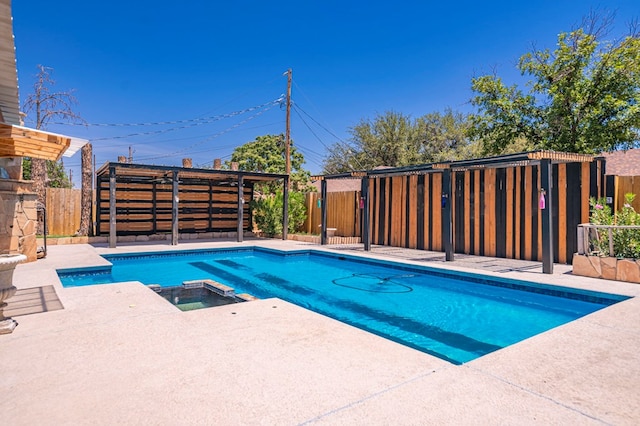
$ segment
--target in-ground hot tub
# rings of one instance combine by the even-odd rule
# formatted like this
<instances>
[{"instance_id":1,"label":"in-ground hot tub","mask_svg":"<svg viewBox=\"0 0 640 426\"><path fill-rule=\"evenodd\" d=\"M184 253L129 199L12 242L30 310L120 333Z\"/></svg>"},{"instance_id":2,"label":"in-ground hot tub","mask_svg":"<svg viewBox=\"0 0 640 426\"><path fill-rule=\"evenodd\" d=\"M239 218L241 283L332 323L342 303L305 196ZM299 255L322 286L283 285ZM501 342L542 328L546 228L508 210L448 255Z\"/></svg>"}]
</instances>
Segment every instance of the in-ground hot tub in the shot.
<instances>
[{"instance_id":1,"label":"in-ground hot tub","mask_svg":"<svg viewBox=\"0 0 640 426\"><path fill-rule=\"evenodd\" d=\"M157 285L150 285L149 287L162 297L183 311L187 311L220 306L252 300L256 298L246 294L242 294L236 295L232 288L210 280L185 282L182 286L166 287L161 287Z\"/></svg>"}]
</instances>

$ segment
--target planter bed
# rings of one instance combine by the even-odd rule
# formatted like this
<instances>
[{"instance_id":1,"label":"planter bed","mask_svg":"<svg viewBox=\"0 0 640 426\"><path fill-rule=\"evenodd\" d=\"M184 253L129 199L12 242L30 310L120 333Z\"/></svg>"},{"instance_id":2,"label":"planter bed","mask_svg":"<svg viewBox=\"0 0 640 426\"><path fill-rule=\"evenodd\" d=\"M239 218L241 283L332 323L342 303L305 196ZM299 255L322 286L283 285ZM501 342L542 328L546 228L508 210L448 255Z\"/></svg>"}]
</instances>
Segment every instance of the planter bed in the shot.
<instances>
[{"instance_id":1,"label":"planter bed","mask_svg":"<svg viewBox=\"0 0 640 426\"><path fill-rule=\"evenodd\" d=\"M640 283L640 260L636 259L620 259L612 257L589 256L576 253L573 257L573 274L583 276L636 283Z\"/></svg>"}]
</instances>

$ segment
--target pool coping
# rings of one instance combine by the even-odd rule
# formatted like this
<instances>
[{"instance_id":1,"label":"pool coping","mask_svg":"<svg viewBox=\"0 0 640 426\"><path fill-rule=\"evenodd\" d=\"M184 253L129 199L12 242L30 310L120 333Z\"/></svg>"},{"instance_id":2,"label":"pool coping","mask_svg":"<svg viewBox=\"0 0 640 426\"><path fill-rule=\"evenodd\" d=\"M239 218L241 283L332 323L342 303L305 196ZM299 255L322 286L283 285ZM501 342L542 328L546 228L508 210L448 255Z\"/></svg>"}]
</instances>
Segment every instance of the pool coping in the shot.
<instances>
[{"instance_id":1,"label":"pool coping","mask_svg":"<svg viewBox=\"0 0 640 426\"><path fill-rule=\"evenodd\" d=\"M147 296L158 297L136 283L63 289L54 273L57 266L104 264L98 254L140 251L141 245L112 248L87 246L52 246L47 259L18 266L14 278L19 289L52 283L66 309L16 318L20 324L13 335L0 336L0 359L11 371L0 384L0 388L7 397L0 406L14 424L60 420L67 423L94 418L103 423L129 420L133 406L151 422L168 422L183 414L182 421L241 423L384 423L405 424L426 422L448 424L464 422L510 423L597 423L634 424L640 417L640 398L637 385L640 372L640 304L635 297L558 328L460 366L456 366L275 299L204 310L200 313L168 312ZM517 271L499 273L486 271L485 275L531 280L536 282L634 296L640 293L639 285L571 276L559 267L554 275ZM204 412L192 413L188 402L195 397L201 406L216 407L214 394L223 399L226 408L211 417ZM179 330L180 335L204 336L214 328L221 331L204 349L202 338L191 344L164 329ZM125 401L111 391L125 385L159 393L151 400L134 391ZM263 246L289 250L311 247L304 243L258 240ZM210 369L214 376L191 376L193 355L200 357L199 371ZM232 242L200 242L189 247L239 246ZM443 268L478 273L464 266L445 264ZM379 251L360 255L398 260ZM165 244L143 247L152 251L171 249ZM96 358L94 368L81 363L88 356ZM216 347L216 340L235 342L231 347ZM219 362L236 375L216 370ZM339 252L340 248L310 246L316 249ZM217 386L227 386L223 396ZM84 354L80 358L68 346ZM167 385L175 390L166 396ZM170 385L181 381L180 389ZM173 348L169 354L160 348Z\"/></svg>"}]
</instances>

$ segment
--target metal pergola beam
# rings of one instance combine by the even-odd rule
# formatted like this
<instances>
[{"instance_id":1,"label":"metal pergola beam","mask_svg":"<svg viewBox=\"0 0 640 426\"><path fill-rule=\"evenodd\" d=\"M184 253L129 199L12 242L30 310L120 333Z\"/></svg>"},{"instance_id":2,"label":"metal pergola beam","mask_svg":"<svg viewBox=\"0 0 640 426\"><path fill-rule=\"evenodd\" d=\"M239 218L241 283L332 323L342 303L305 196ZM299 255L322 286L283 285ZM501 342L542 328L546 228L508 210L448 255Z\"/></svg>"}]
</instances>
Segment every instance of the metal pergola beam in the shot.
<instances>
[{"instance_id":1,"label":"metal pergola beam","mask_svg":"<svg viewBox=\"0 0 640 426\"><path fill-rule=\"evenodd\" d=\"M323 179L321 182L321 245L327 245L327 209L326 205L327 189L327 181Z\"/></svg>"},{"instance_id":2,"label":"metal pergola beam","mask_svg":"<svg viewBox=\"0 0 640 426\"><path fill-rule=\"evenodd\" d=\"M442 212L442 235L445 253L445 261L454 261L453 227L452 224L452 210L451 206L452 202L451 190L452 186L451 181L451 170L446 168L443 172L442 187L442 198L441 202Z\"/></svg>"},{"instance_id":3,"label":"metal pergola beam","mask_svg":"<svg viewBox=\"0 0 640 426\"><path fill-rule=\"evenodd\" d=\"M282 239L287 241L288 237L288 222L289 224L288 218L289 212L288 214L289 208L289 176L285 174L283 181L283 222Z\"/></svg>"},{"instance_id":4,"label":"metal pergola beam","mask_svg":"<svg viewBox=\"0 0 640 426\"><path fill-rule=\"evenodd\" d=\"M362 240L364 247L364 251L371 251L370 219L369 188L369 177L364 177L361 181L361 195L363 208L362 215Z\"/></svg>"},{"instance_id":5,"label":"metal pergola beam","mask_svg":"<svg viewBox=\"0 0 640 426\"><path fill-rule=\"evenodd\" d=\"M551 160L545 159L540 161L540 182L541 186L539 196L539 204L538 206L541 211L541 217L542 221L541 225L542 239L542 261L543 273L549 274L553 273L554 250L553 243L553 222L552 218L553 206L554 201L552 196L553 192L552 184L553 180L552 171Z\"/></svg>"},{"instance_id":6,"label":"metal pergola beam","mask_svg":"<svg viewBox=\"0 0 640 426\"><path fill-rule=\"evenodd\" d=\"M177 245L179 237L179 191L178 172L174 170L172 173L172 228L171 245Z\"/></svg>"},{"instance_id":7,"label":"metal pergola beam","mask_svg":"<svg viewBox=\"0 0 640 426\"><path fill-rule=\"evenodd\" d=\"M243 228L244 212L244 180L241 174L238 178L238 183L237 190L238 188L237 199L237 212L238 210L237 219L237 242L243 242L244 226Z\"/></svg>"},{"instance_id":8,"label":"metal pergola beam","mask_svg":"<svg viewBox=\"0 0 640 426\"><path fill-rule=\"evenodd\" d=\"M115 167L109 167L109 234L109 248L115 248L117 243L116 218L116 174Z\"/></svg>"}]
</instances>

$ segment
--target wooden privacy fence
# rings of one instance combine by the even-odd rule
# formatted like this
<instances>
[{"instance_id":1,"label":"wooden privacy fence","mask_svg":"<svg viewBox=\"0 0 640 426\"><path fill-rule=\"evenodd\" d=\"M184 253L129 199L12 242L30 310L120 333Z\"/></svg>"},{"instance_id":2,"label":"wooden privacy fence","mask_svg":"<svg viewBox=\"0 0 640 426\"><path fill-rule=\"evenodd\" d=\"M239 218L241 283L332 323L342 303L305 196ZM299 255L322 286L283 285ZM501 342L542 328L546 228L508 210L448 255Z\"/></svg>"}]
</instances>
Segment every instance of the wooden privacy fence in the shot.
<instances>
[{"instance_id":1,"label":"wooden privacy fence","mask_svg":"<svg viewBox=\"0 0 640 426\"><path fill-rule=\"evenodd\" d=\"M615 211L621 210L625 202L625 193L632 193L636 195L632 205L636 212L640 212L640 176L614 176L614 197L613 204L615 207Z\"/></svg>"},{"instance_id":2,"label":"wooden privacy fence","mask_svg":"<svg viewBox=\"0 0 640 426\"><path fill-rule=\"evenodd\" d=\"M46 204L47 226L48 235L61 236L66 236L75 235L78 231L80 227L81 211L81 189L53 188L46 188Z\"/></svg>"},{"instance_id":3,"label":"wooden privacy fence","mask_svg":"<svg viewBox=\"0 0 640 426\"><path fill-rule=\"evenodd\" d=\"M369 178L371 243L376 244L439 251L444 251L443 226L443 203L451 202L454 252L460 253L538 261L542 260L542 225L540 203L540 165L470 169L451 173L452 198L443 200L443 178L441 173L435 172ZM554 263L570 263L577 248L576 227L589 220L589 197L604 194L601 164L595 161L552 164L552 218Z\"/></svg>"},{"instance_id":4,"label":"wooden privacy fence","mask_svg":"<svg viewBox=\"0 0 640 426\"><path fill-rule=\"evenodd\" d=\"M327 193L327 228L336 228L335 235L346 237L361 237L361 231L360 191L350 191L346 192L333 192ZM321 216L321 208L319 202L321 194L313 191L305 194L305 204L307 213L307 217L300 231L312 234L320 234Z\"/></svg>"}]
</instances>

